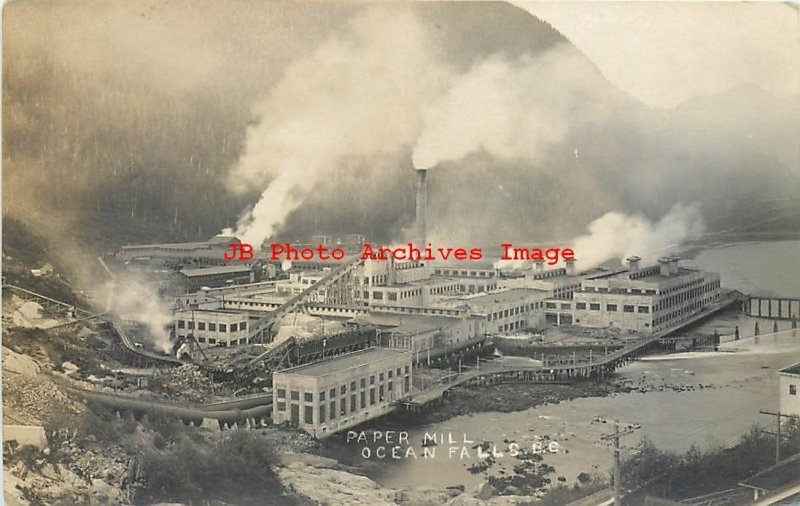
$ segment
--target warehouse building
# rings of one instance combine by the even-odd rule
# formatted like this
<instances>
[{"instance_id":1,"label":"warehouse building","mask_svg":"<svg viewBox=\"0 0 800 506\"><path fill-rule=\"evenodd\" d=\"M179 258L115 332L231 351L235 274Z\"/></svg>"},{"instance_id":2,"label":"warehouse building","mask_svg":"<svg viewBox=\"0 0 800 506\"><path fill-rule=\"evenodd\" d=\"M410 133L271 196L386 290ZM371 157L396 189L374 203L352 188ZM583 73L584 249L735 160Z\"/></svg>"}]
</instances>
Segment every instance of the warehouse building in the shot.
<instances>
[{"instance_id":1,"label":"warehouse building","mask_svg":"<svg viewBox=\"0 0 800 506\"><path fill-rule=\"evenodd\" d=\"M193 293L198 291L203 287L220 287L235 284L242 284L253 283L255 280L255 274L252 268L246 265L227 265L225 266L219 266L196 268L184 268L179 271L179 281L183 289L183 293Z\"/></svg>"},{"instance_id":2,"label":"warehouse building","mask_svg":"<svg viewBox=\"0 0 800 506\"><path fill-rule=\"evenodd\" d=\"M629 269L583 280L580 291L575 292L573 298L574 323L581 326L597 328L612 327L649 334L672 327L684 321L720 299L720 278L718 274L679 267L677 257L660 258L658 265L640 269L640 257L629 257Z\"/></svg>"},{"instance_id":3,"label":"warehouse building","mask_svg":"<svg viewBox=\"0 0 800 506\"><path fill-rule=\"evenodd\" d=\"M273 421L278 424L286 423L302 429L317 438L323 438L381 416L393 410L393 402L410 395L412 386L412 356L410 352L384 348L370 348L315 363L303 365L273 373Z\"/></svg>"},{"instance_id":4,"label":"warehouse building","mask_svg":"<svg viewBox=\"0 0 800 506\"><path fill-rule=\"evenodd\" d=\"M205 265L219 265L228 263L224 258L225 252L229 250L229 245L235 243L242 243L239 239L232 236L216 235L206 241L160 244L132 245L123 246L115 255L118 260L128 263L139 263L156 266L177 267L188 264Z\"/></svg>"},{"instance_id":5,"label":"warehouse building","mask_svg":"<svg viewBox=\"0 0 800 506\"><path fill-rule=\"evenodd\" d=\"M401 313L372 312L359 316L350 321L355 324L368 324L378 328L379 343L384 347L408 350L414 352L414 363L430 362L440 355L452 353L484 340L486 333L486 321L484 317L473 315L451 316L436 316L418 315L411 317Z\"/></svg>"},{"instance_id":6,"label":"warehouse building","mask_svg":"<svg viewBox=\"0 0 800 506\"><path fill-rule=\"evenodd\" d=\"M572 298L574 292L580 289L582 280L586 277L596 274L599 270L578 274L575 270L575 260L568 260L564 268L544 269L544 261L534 262L534 269L526 271L519 271L503 272L497 283L500 288L524 288L542 290L546 291L550 299L568 300Z\"/></svg>"},{"instance_id":7,"label":"warehouse building","mask_svg":"<svg viewBox=\"0 0 800 506\"><path fill-rule=\"evenodd\" d=\"M472 315L485 318L485 333L490 335L506 333L526 329L538 329L543 327L545 322L544 309L548 293L544 290L521 288L513 288L478 294L463 296L438 302L452 307L466 306Z\"/></svg>"},{"instance_id":8,"label":"warehouse building","mask_svg":"<svg viewBox=\"0 0 800 506\"><path fill-rule=\"evenodd\" d=\"M184 339L192 334L200 345L206 347L219 346L226 347L248 343L249 321L247 313L237 311L196 309L176 311L174 317L175 337Z\"/></svg>"}]
</instances>

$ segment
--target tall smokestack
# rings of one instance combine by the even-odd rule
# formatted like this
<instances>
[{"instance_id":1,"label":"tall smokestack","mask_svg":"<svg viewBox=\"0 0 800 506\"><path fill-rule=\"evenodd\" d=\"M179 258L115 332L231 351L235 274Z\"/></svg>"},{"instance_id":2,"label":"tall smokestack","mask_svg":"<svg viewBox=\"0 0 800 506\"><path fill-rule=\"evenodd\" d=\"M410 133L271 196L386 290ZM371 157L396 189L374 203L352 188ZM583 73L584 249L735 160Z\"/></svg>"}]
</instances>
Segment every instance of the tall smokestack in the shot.
<instances>
[{"instance_id":1,"label":"tall smokestack","mask_svg":"<svg viewBox=\"0 0 800 506\"><path fill-rule=\"evenodd\" d=\"M417 175L416 215L416 237L422 247L427 244L427 221L426 216L428 204L427 169L419 169L416 171Z\"/></svg>"}]
</instances>

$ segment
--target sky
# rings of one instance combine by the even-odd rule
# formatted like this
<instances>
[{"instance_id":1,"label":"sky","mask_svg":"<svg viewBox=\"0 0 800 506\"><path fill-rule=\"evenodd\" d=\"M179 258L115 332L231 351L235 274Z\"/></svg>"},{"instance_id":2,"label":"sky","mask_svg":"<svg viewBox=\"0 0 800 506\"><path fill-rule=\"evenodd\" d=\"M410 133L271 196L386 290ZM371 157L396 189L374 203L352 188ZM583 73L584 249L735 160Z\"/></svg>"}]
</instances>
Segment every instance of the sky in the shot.
<instances>
[{"instance_id":1,"label":"sky","mask_svg":"<svg viewBox=\"0 0 800 506\"><path fill-rule=\"evenodd\" d=\"M780 97L800 92L800 16L797 5L773 2L740 3L736 2L511 2L549 23L562 33L590 58L610 81L650 106L662 108L672 107L694 96L715 94L743 84L754 84Z\"/></svg>"}]
</instances>

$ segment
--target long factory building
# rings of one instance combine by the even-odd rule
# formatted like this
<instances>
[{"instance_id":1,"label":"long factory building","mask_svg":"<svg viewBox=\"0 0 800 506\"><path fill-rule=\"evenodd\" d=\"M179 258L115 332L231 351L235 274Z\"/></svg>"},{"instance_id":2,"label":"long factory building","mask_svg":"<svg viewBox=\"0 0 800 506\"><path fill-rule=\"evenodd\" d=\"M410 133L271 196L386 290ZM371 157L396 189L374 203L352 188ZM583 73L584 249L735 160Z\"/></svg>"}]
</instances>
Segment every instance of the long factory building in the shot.
<instances>
[{"instance_id":1,"label":"long factory building","mask_svg":"<svg viewBox=\"0 0 800 506\"><path fill-rule=\"evenodd\" d=\"M582 273L575 272L573 265L547 270L539 264L530 270L510 274L487 268L429 266L422 262L365 262L360 271L358 292L364 296L355 306L337 306L326 304L325 292L311 294L305 306L309 315L337 319L352 325L368 323L394 332L396 345L402 341L406 349L427 358L486 336L543 328L548 324L601 328L612 327L645 335L675 326L720 299L720 275L678 266L677 257L662 258L656 266L640 267L639 257L630 257L628 268L619 270L597 269ZM278 307L289 297L300 293L325 276L325 272L301 270L282 280L209 289L182 297L184 309L195 309L194 317L219 318L218 323L230 328L225 311L240 311L255 318ZM204 345L229 346L249 343L240 336L203 338ZM190 324L184 311L176 314L176 335L185 335ZM206 329L213 323L203 322Z\"/></svg>"}]
</instances>

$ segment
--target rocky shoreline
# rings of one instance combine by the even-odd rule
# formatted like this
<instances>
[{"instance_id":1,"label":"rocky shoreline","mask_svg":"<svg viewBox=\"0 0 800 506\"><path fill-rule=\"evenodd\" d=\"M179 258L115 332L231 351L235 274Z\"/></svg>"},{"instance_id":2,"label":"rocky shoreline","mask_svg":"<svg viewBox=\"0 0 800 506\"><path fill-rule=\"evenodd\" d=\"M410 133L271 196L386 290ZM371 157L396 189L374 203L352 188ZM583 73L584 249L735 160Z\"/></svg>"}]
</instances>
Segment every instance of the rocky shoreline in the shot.
<instances>
[{"instance_id":1,"label":"rocky shoreline","mask_svg":"<svg viewBox=\"0 0 800 506\"><path fill-rule=\"evenodd\" d=\"M604 383L582 382L571 384L534 384L522 383L481 386L457 387L450 391L444 402L418 419L420 425L445 421L452 418L474 413L494 411L505 413L524 410L547 404L552 404L584 397L602 397L616 393L623 393L636 390L632 386L614 382Z\"/></svg>"},{"instance_id":2,"label":"rocky shoreline","mask_svg":"<svg viewBox=\"0 0 800 506\"><path fill-rule=\"evenodd\" d=\"M282 464L277 470L277 474L287 489L315 504L326 506L388 506L397 505L420 506L424 505L467 506L489 505L496 506L509 506L527 503L537 500L536 496L495 495L497 490L486 482L473 490L468 491L461 487L452 487L441 489L430 487L419 487L399 489L383 487L368 477L356 473L351 469L343 466L333 459L313 455L288 453L282 456Z\"/></svg>"},{"instance_id":3,"label":"rocky shoreline","mask_svg":"<svg viewBox=\"0 0 800 506\"><path fill-rule=\"evenodd\" d=\"M476 500L481 504L522 504L540 500L555 486L564 485L573 488L551 467L530 456L522 455L512 475L496 477L489 476L476 490L450 489L438 489L423 487L406 490L384 488L363 475L374 476L372 466L386 466L386 462L376 463L370 460L364 461L343 448L344 443L332 439L306 451L337 465L327 471L303 468L303 476L326 476L334 471L330 478L338 479L333 474L345 473L357 476L357 482L364 485L364 494L371 490L371 504L471 504ZM510 413L585 397L601 397L629 393L644 393L668 390L679 392L718 388L723 385L688 382L683 384L662 382L653 382L653 378L643 376L634 378L615 378L603 383L583 382L568 384L527 384L521 383L480 386L460 386L452 389L441 404L427 412L412 418L398 414L378 422L381 428L408 429L410 424L417 426L440 423L456 417L485 412ZM300 477L297 463L278 474L301 495L308 495L291 484ZM593 490L604 485L591 476L585 475L573 492L578 495L580 489ZM475 469L481 474L493 464L488 462L484 469ZM305 462L306 466L318 468L316 464ZM358 428L369 431L370 426ZM348 504L366 504L356 501ZM335 494L335 489L328 492Z\"/></svg>"},{"instance_id":4,"label":"rocky shoreline","mask_svg":"<svg viewBox=\"0 0 800 506\"><path fill-rule=\"evenodd\" d=\"M536 456L521 454L515 474L497 479L489 477L473 490L466 490L463 486L440 489L425 487L402 489L385 488L366 476L372 476L391 463L360 459L343 441L333 438L305 451L302 462L293 459L278 473L286 486L297 493L321 504L433 504L458 505L484 504L507 505L526 504L541 500L556 479L555 469L546 465ZM399 415L373 422L383 429L394 428L405 431L410 425L419 426L441 422L460 416L483 412L508 412L521 411L546 404L553 404L582 397L602 397L614 394L636 391L636 387L618 382L598 383L584 382L573 384L506 384L483 386L457 387L450 391L442 404L427 412L412 419ZM349 476L356 490L339 497L344 492L335 485ZM475 473L481 473L493 465L488 461L485 469L476 469ZM369 431L370 424L358 429ZM586 484L594 487L596 483Z\"/></svg>"}]
</instances>

